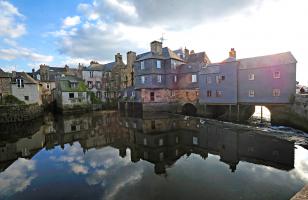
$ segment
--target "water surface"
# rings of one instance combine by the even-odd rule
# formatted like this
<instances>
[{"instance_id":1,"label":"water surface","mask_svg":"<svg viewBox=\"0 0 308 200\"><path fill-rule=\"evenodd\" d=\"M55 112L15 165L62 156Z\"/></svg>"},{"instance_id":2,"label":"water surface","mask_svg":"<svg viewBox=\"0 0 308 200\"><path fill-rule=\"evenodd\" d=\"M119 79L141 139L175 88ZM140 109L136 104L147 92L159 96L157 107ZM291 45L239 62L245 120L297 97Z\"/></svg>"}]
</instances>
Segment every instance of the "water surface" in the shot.
<instances>
[{"instance_id":1,"label":"water surface","mask_svg":"<svg viewBox=\"0 0 308 200\"><path fill-rule=\"evenodd\" d=\"M232 124L215 123L197 118L192 118L181 116L172 116L165 114L153 114L141 117L125 117L116 112L99 112L77 116L54 117L50 116L29 124L16 124L11 127L1 127L0 144L0 199L134 199L285 199L289 199L308 182L308 151L294 142L265 134L261 134L253 129L233 127Z\"/></svg>"}]
</instances>

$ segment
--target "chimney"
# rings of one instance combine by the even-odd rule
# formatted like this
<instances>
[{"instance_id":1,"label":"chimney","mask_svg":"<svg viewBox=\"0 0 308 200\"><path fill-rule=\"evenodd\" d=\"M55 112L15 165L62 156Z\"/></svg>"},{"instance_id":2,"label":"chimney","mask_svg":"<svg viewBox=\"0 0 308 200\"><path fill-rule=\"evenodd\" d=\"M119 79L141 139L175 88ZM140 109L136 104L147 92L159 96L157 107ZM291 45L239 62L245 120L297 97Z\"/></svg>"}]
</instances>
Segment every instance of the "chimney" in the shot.
<instances>
[{"instance_id":1,"label":"chimney","mask_svg":"<svg viewBox=\"0 0 308 200\"><path fill-rule=\"evenodd\" d=\"M236 59L236 52L234 48L231 48L230 52L229 53L229 57L232 58Z\"/></svg>"},{"instance_id":2,"label":"chimney","mask_svg":"<svg viewBox=\"0 0 308 200\"><path fill-rule=\"evenodd\" d=\"M117 64L121 64L122 62L122 55L119 53L118 52L115 56L115 61Z\"/></svg>"},{"instance_id":3,"label":"chimney","mask_svg":"<svg viewBox=\"0 0 308 200\"><path fill-rule=\"evenodd\" d=\"M184 53L184 58L187 59L188 59L189 55L189 51L185 46Z\"/></svg>"},{"instance_id":4,"label":"chimney","mask_svg":"<svg viewBox=\"0 0 308 200\"><path fill-rule=\"evenodd\" d=\"M15 78L16 76L16 71L12 71L12 77Z\"/></svg>"},{"instance_id":5,"label":"chimney","mask_svg":"<svg viewBox=\"0 0 308 200\"><path fill-rule=\"evenodd\" d=\"M128 51L130 52L127 52L127 67L132 68L134 63L136 60L136 53L132 51Z\"/></svg>"},{"instance_id":6,"label":"chimney","mask_svg":"<svg viewBox=\"0 0 308 200\"><path fill-rule=\"evenodd\" d=\"M151 52L153 52L153 53L158 55L162 55L162 42L156 41L154 41L150 43L151 47Z\"/></svg>"}]
</instances>

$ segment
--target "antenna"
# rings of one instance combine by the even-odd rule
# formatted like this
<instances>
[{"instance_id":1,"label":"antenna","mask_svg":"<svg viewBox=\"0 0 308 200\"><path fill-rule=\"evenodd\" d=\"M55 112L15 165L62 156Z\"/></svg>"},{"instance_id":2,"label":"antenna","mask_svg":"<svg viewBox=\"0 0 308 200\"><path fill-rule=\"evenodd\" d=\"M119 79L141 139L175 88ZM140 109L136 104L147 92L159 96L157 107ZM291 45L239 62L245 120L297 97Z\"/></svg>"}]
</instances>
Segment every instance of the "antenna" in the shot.
<instances>
[{"instance_id":1,"label":"antenna","mask_svg":"<svg viewBox=\"0 0 308 200\"><path fill-rule=\"evenodd\" d=\"M166 39L164 37L164 33L162 33L162 35L160 39L161 43L163 43Z\"/></svg>"}]
</instances>

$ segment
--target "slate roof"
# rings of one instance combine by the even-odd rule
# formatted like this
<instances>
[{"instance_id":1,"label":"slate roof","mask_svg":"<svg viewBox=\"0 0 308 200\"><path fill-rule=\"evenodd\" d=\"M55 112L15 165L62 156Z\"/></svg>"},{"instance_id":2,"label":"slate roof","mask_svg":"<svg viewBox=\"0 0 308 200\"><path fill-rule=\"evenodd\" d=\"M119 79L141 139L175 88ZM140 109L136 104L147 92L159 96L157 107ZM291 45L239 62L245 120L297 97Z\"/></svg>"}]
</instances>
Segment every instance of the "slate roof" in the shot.
<instances>
[{"instance_id":1,"label":"slate roof","mask_svg":"<svg viewBox=\"0 0 308 200\"><path fill-rule=\"evenodd\" d=\"M283 52L285 53L281 53L263 56L255 57L240 59L236 60L239 62L239 68L242 69L257 68L262 67L275 66L279 65L295 63L297 62L291 52Z\"/></svg>"},{"instance_id":2,"label":"slate roof","mask_svg":"<svg viewBox=\"0 0 308 200\"><path fill-rule=\"evenodd\" d=\"M11 76L11 74L6 72L4 72L0 67L0 78L10 78Z\"/></svg>"},{"instance_id":3,"label":"slate roof","mask_svg":"<svg viewBox=\"0 0 308 200\"><path fill-rule=\"evenodd\" d=\"M205 66L205 63L198 63L194 62L196 63L189 63L180 65L178 68L179 71L177 71L181 74L182 73L198 73L201 69L201 68Z\"/></svg>"},{"instance_id":4,"label":"slate roof","mask_svg":"<svg viewBox=\"0 0 308 200\"><path fill-rule=\"evenodd\" d=\"M24 72L16 72L16 76L12 78L12 83L16 83L16 79L21 78L24 80L24 84L38 84L38 82L31 77L31 76Z\"/></svg>"},{"instance_id":5,"label":"slate roof","mask_svg":"<svg viewBox=\"0 0 308 200\"><path fill-rule=\"evenodd\" d=\"M197 62L202 63L200 62L207 63L211 63L210 60L205 52L200 52L198 53L190 54L187 61L189 63L199 63Z\"/></svg>"},{"instance_id":6,"label":"slate roof","mask_svg":"<svg viewBox=\"0 0 308 200\"><path fill-rule=\"evenodd\" d=\"M103 71L104 69L104 65L102 64L91 64L91 65L84 69L84 71Z\"/></svg>"},{"instance_id":7,"label":"slate roof","mask_svg":"<svg viewBox=\"0 0 308 200\"><path fill-rule=\"evenodd\" d=\"M177 54L167 47L163 47L165 48L162 48L162 55L158 55L150 51L151 52L147 52L142 54L137 55L137 61L139 61L147 59L152 59L150 58L157 59L170 59L170 58L182 61L184 60L180 58Z\"/></svg>"}]
</instances>

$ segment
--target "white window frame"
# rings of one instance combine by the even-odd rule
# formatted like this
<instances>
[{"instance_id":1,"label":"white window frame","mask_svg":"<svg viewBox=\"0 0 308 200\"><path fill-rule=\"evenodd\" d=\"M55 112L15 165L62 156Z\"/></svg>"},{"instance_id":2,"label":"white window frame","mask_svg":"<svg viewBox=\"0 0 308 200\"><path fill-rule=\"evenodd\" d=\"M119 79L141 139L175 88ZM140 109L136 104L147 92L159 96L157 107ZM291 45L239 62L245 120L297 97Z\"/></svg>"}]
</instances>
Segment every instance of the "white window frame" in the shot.
<instances>
[{"instance_id":1,"label":"white window frame","mask_svg":"<svg viewBox=\"0 0 308 200\"><path fill-rule=\"evenodd\" d=\"M92 71L88 72L90 73L90 78L93 78L94 74L94 72Z\"/></svg>"},{"instance_id":2,"label":"white window frame","mask_svg":"<svg viewBox=\"0 0 308 200\"><path fill-rule=\"evenodd\" d=\"M142 71L145 67L145 65L144 61L141 61L141 65L140 68Z\"/></svg>"},{"instance_id":3,"label":"white window frame","mask_svg":"<svg viewBox=\"0 0 308 200\"><path fill-rule=\"evenodd\" d=\"M193 145L198 145L198 137L194 136L193 137L192 139Z\"/></svg>"},{"instance_id":4,"label":"white window frame","mask_svg":"<svg viewBox=\"0 0 308 200\"><path fill-rule=\"evenodd\" d=\"M280 89L276 89L278 88L274 89L273 88L272 95L275 97L279 97L281 93Z\"/></svg>"},{"instance_id":5,"label":"white window frame","mask_svg":"<svg viewBox=\"0 0 308 200\"><path fill-rule=\"evenodd\" d=\"M248 92L248 96L251 97L255 97L255 90L249 90Z\"/></svg>"},{"instance_id":6,"label":"white window frame","mask_svg":"<svg viewBox=\"0 0 308 200\"><path fill-rule=\"evenodd\" d=\"M131 96L134 97L135 97L135 91L132 91Z\"/></svg>"},{"instance_id":7,"label":"white window frame","mask_svg":"<svg viewBox=\"0 0 308 200\"><path fill-rule=\"evenodd\" d=\"M161 69L161 60L157 60L156 63L156 65L157 69Z\"/></svg>"},{"instance_id":8,"label":"white window frame","mask_svg":"<svg viewBox=\"0 0 308 200\"><path fill-rule=\"evenodd\" d=\"M144 84L145 82L145 76L141 76L141 83Z\"/></svg>"},{"instance_id":9,"label":"white window frame","mask_svg":"<svg viewBox=\"0 0 308 200\"><path fill-rule=\"evenodd\" d=\"M124 97L127 97L127 91L124 91Z\"/></svg>"},{"instance_id":10,"label":"white window frame","mask_svg":"<svg viewBox=\"0 0 308 200\"><path fill-rule=\"evenodd\" d=\"M197 75L196 74L192 74L192 83L196 83L197 81Z\"/></svg>"},{"instance_id":11,"label":"white window frame","mask_svg":"<svg viewBox=\"0 0 308 200\"><path fill-rule=\"evenodd\" d=\"M23 79L17 79L17 87L20 88L24 88L24 83Z\"/></svg>"},{"instance_id":12,"label":"white window frame","mask_svg":"<svg viewBox=\"0 0 308 200\"><path fill-rule=\"evenodd\" d=\"M173 90L171 90L171 96L174 97L175 95L175 91Z\"/></svg>"},{"instance_id":13,"label":"white window frame","mask_svg":"<svg viewBox=\"0 0 308 200\"><path fill-rule=\"evenodd\" d=\"M278 79L282 76L281 75L280 71L274 71L273 73L273 77L274 79ZM276 75L276 73L277 73L277 74Z\"/></svg>"},{"instance_id":14,"label":"white window frame","mask_svg":"<svg viewBox=\"0 0 308 200\"><path fill-rule=\"evenodd\" d=\"M177 75L174 75L174 77L173 81L176 82L177 82Z\"/></svg>"},{"instance_id":15,"label":"white window frame","mask_svg":"<svg viewBox=\"0 0 308 200\"><path fill-rule=\"evenodd\" d=\"M162 76L161 75L157 75L157 82L160 83L162 82Z\"/></svg>"},{"instance_id":16,"label":"white window frame","mask_svg":"<svg viewBox=\"0 0 308 200\"><path fill-rule=\"evenodd\" d=\"M255 74L253 73L249 73L248 78L250 80L255 80Z\"/></svg>"}]
</instances>

